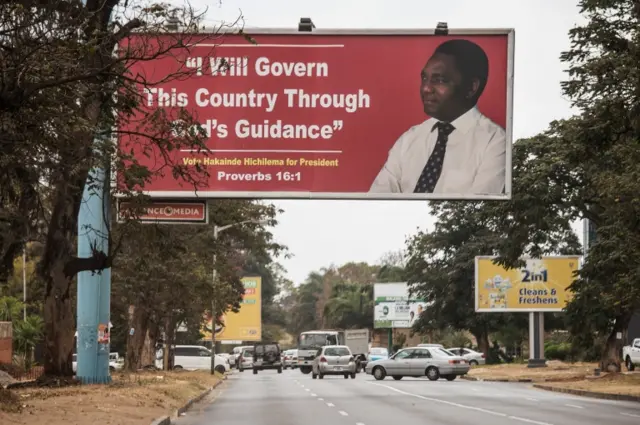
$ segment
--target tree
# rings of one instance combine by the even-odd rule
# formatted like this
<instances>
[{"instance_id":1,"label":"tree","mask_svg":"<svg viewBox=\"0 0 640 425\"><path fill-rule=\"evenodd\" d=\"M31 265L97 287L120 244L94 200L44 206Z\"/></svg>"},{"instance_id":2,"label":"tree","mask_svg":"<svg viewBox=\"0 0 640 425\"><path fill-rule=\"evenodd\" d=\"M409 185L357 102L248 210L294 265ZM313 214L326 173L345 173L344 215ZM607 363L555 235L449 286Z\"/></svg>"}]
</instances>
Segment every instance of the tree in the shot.
<instances>
[{"instance_id":1,"label":"tree","mask_svg":"<svg viewBox=\"0 0 640 425\"><path fill-rule=\"evenodd\" d=\"M479 255L496 255L509 258L509 266L518 265L522 254L537 258L546 254L575 254L580 251L580 245L571 227L571 216L561 209L545 208L546 203L559 192L548 179L529 181L532 177L527 168L539 153L529 139L523 139L515 143L513 149L513 200L498 202L473 202L469 201L433 202L430 207L437 220L434 231L420 232L408 240L406 275L412 291L430 303L415 325L415 330L425 331L450 327L471 332L477 340L479 349L489 355L489 335L511 322L521 322L518 326L522 326L523 316L504 314L475 314L474 294L475 274L475 257Z\"/></svg>"},{"instance_id":2,"label":"tree","mask_svg":"<svg viewBox=\"0 0 640 425\"><path fill-rule=\"evenodd\" d=\"M142 110L138 87L155 85L160 81L142 80L140 75L130 75L127 70L136 63L171 56L174 51L202 39L195 31L199 17L189 6L177 8L151 1L121 2L117 0L90 0L86 2L59 0L50 2L22 0L0 3L0 18L4 36L0 53L3 65L3 78L0 84L0 117L4 125L0 148L2 163L0 170L0 280L9 274L12 262L28 238L35 235L42 240L44 247L38 273L44 284L45 354L45 373L51 375L72 375L71 359L73 347L74 323L72 289L73 279L81 271L98 271L111 266L118 243L110 244L114 251L105 253L95 249L91 258L78 258L76 254L77 219L85 185L96 188L90 170L112 163L120 178L121 191L132 194L144 188L144 184L159 173L169 172L196 187L207 172L200 169L188 169L173 160L172 152L182 148L195 149L204 147L202 133L182 131L197 123L185 109L170 113ZM118 149L112 142L113 137L123 138L155 150L163 162L158 170L142 165L126 151ZM157 44L157 34L164 33L167 19L175 15L187 30L186 34L170 35ZM110 131L134 120L138 122L136 132ZM189 77L194 70L185 71L163 78L163 82ZM133 31L137 31L136 43L126 43ZM119 55L112 54L119 44Z\"/></svg>"},{"instance_id":3,"label":"tree","mask_svg":"<svg viewBox=\"0 0 640 425\"><path fill-rule=\"evenodd\" d=\"M127 336L127 368L134 370L148 365L153 359L144 359L144 353L152 353L160 334L164 332L166 344L172 345L178 324L184 324L191 329L200 330L205 316L210 314L214 297L218 315L227 310L238 311L244 290L240 278L244 274L260 274L266 282L267 289L262 292L270 298L273 284L271 272L264 264L270 264L271 255L276 255L286 248L272 241L273 236L262 225L250 224L232 227L221 233L217 240L213 239L213 225L221 226L247 220L266 220L272 225L276 224L275 218L278 211L272 205L242 200L225 200L211 205L210 225L158 225L138 224L136 231L123 241L122 252L116 259L114 266L114 304L119 304L120 316L117 321L117 328L134 329L134 333ZM212 282L212 269L215 265L218 275L215 288ZM211 264L214 252L217 260L217 264ZM134 308L129 318L129 306Z\"/></svg>"},{"instance_id":4,"label":"tree","mask_svg":"<svg viewBox=\"0 0 640 425\"><path fill-rule=\"evenodd\" d=\"M621 364L620 345L624 339L617 339L617 333L626 331L633 312L640 308L640 249L638 225L640 189L637 184L640 173L640 150L638 146L640 100L636 94L640 89L640 82L635 76L639 68L635 53L639 47L640 3L630 0L582 0L578 4L587 23L570 30L571 49L561 55L561 60L567 64L570 78L562 84L564 94L580 112L572 118L552 123L548 131L527 141L532 156L522 163L521 177L525 190L534 189L528 203L511 217L502 216L504 221L511 220L509 240L502 243L503 264L515 265L523 247L530 243L526 230L527 226L542 228L547 225L547 218L559 213L572 218L588 218L598 228L598 240L592 248L572 287L575 296L565 311L574 341L588 347L599 334L608 338L601 356L601 368L620 371ZM546 186L547 192L543 195L536 190Z\"/></svg>"}]
</instances>

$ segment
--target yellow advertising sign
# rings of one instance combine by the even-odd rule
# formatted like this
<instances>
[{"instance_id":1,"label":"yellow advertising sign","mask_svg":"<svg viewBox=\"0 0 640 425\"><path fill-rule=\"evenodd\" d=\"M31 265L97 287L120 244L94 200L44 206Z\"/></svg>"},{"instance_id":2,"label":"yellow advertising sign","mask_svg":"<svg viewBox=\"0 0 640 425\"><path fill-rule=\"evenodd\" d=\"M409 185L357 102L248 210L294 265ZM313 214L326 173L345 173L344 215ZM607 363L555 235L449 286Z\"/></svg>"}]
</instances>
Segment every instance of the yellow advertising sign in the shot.
<instances>
[{"instance_id":1,"label":"yellow advertising sign","mask_svg":"<svg viewBox=\"0 0 640 425\"><path fill-rule=\"evenodd\" d=\"M261 306L261 277L258 276L242 277L242 280L245 290L244 296L239 311L236 313L229 311L222 315L221 320L222 324L216 327L215 339L218 341L260 341L262 337L261 333L262 329ZM204 336L203 340L211 340L211 321L210 317L204 328L201 332Z\"/></svg>"},{"instance_id":2,"label":"yellow advertising sign","mask_svg":"<svg viewBox=\"0 0 640 425\"><path fill-rule=\"evenodd\" d=\"M571 299L572 295L568 288L575 278L573 273L579 269L581 256L552 256L535 259L525 258L526 264L523 268L515 269L506 269L491 262L496 257L484 256L475 257L475 312L553 312L562 311Z\"/></svg>"}]
</instances>

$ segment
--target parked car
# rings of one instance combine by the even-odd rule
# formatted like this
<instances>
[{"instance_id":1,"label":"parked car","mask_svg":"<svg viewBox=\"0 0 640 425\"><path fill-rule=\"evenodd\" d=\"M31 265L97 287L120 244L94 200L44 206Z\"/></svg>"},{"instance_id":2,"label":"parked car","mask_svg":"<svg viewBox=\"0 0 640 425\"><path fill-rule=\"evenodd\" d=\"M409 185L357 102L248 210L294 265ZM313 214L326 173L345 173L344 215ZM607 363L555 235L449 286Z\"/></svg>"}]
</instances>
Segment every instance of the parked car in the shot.
<instances>
[{"instance_id":1,"label":"parked car","mask_svg":"<svg viewBox=\"0 0 640 425\"><path fill-rule=\"evenodd\" d=\"M245 347L237 361L238 365L238 369L241 373L246 369L252 369L253 365L253 347Z\"/></svg>"},{"instance_id":2,"label":"parked car","mask_svg":"<svg viewBox=\"0 0 640 425\"><path fill-rule=\"evenodd\" d=\"M210 370L211 366L211 350L203 346L191 345L175 345L173 352L173 370ZM219 373L224 374L230 370L229 362L225 358L220 355L216 354L214 361L214 370ZM158 350L156 357L156 367L162 370L163 362L163 350Z\"/></svg>"},{"instance_id":3,"label":"parked car","mask_svg":"<svg viewBox=\"0 0 640 425\"><path fill-rule=\"evenodd\" d=\"M332 345L330 346L325 346L321 349L319 354L314 360L312 364L312 379L318 378L323 379L325 375L343 375L345 379L351 378L356 379L357 368L356 359L347 345Z\"/></svg>"},{"instance_id":4,"label":"parked car","mask_svg":"<svg viewBox=\"0 0 640 425\"><path fill-rule=\"evenodd\" d=\"M411 377L420 377L425 376L430 380L435 381L442 378L452 381L458 377L467 374L470 368L465 359L439 347L418 347L405 348L400 350L388 359L370 362L365 369L365 373L373 375L376 380L383 380L388 375L394 379L399 380L406 376Z\"/></svg>"},{"instance_id":5,"label":"parked car","mask_svg":"<svg viewBox=\"0 0 640 425\"><path fill-rule=\"evenodd\" d=\"M458 355L462 357L468 362L470 366L484 365L486 362L484 353L479 352L472 350L468 348L463 348L455 347L446 349L456 355Z\"/></svg>"},{"instance_id":6,"label":"parked car","mask_svg":"<svg viewBox=\"0 0 640 425\"><path fill-rule=\"evenodd\" d=\"M623 346L623 357L626 367L629 371L633 371L636 366L640 366L640 338L635 338L631 345Z\"/></svg>"}]
</instances>

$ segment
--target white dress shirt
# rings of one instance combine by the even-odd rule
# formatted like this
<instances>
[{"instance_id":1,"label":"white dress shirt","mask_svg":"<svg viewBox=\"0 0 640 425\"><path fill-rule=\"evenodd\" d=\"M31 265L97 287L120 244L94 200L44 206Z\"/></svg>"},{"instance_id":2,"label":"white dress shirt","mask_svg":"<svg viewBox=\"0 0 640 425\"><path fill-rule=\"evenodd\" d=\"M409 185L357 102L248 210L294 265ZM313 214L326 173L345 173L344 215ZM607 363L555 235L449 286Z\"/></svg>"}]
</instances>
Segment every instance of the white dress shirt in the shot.
<instances>
[{"instance_id":1,"label":"white dress shirt","mask_svg":"<svg viewBox=\"0 0 640 425\"><path fill-rule=\"evenodd\" d=\"M453 121L454 131L449 135L441 174L433 193L459 195L502 194L505 186L506 154L506 135L505 130L482 114L474 107ZM417 182L435 146L439 131L433 128L438 121L433 117L422 123L412 127L399 138L389 152L387 161L375 179L370 189L370 193L413 193Z\"/></svg>"}]
</instances>

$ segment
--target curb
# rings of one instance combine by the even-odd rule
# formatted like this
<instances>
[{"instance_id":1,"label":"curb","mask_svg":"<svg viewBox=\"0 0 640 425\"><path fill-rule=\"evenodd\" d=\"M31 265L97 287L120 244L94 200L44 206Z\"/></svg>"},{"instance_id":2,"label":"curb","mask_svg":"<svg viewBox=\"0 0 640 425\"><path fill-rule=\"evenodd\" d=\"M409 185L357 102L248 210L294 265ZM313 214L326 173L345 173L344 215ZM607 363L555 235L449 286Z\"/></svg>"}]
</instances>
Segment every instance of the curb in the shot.
<instances>
[{"instance_id":1,"label":"curb","mask_svg":"<svg viewBox=\"0 0 640 425\"><path fill-rule=\"evenodd\" d=\"M171 420L169 416L166 416L155 419L151 424L152 425L171 425Z\"/></svg>"},{"instance_id":2,"label":"curb","mask_svg":"<svg viewBox=\"0 0 640 425\"><path fill-rule=\"evenodd\" d=\"M636 396L621 394L612 394L581 390L562 388L554 387L546 385L534 384L533 387L538 389L555 392L575 395L593 398L603 399L608 400L625 401L640 402L640 396Z\"/></svg>"},{"instance_id":3,"label":"curb","mask_svg":"<svg viewBox=\"0 0 640 425\"><path fill-rule=\"evenodd\" d=\"M215 389L224 381L227 379L226 373L225 376L217 382L214 385L195 397L187 401L184 405L179 408L175 410L173 416L178 417L184 413L195 403L199 402L208 395ZM171 425L172 421L170 416L163 416L156 419L149 425Z\"/></svg>"},{"instance_id":4,"label":"curb","mask_svg":"<svg viewBox=\"0 0 640 425\"><path fill-rule=\"evenodd\" d=\"M533 382L533 380L529 378L513 379L514 380L504 379L484 379L473 377L469 377L465 375L464 375L460 378L462 379L471 381L484 382L491 382L514 383L529 383Z\"/></svg>"}]
</instances>

